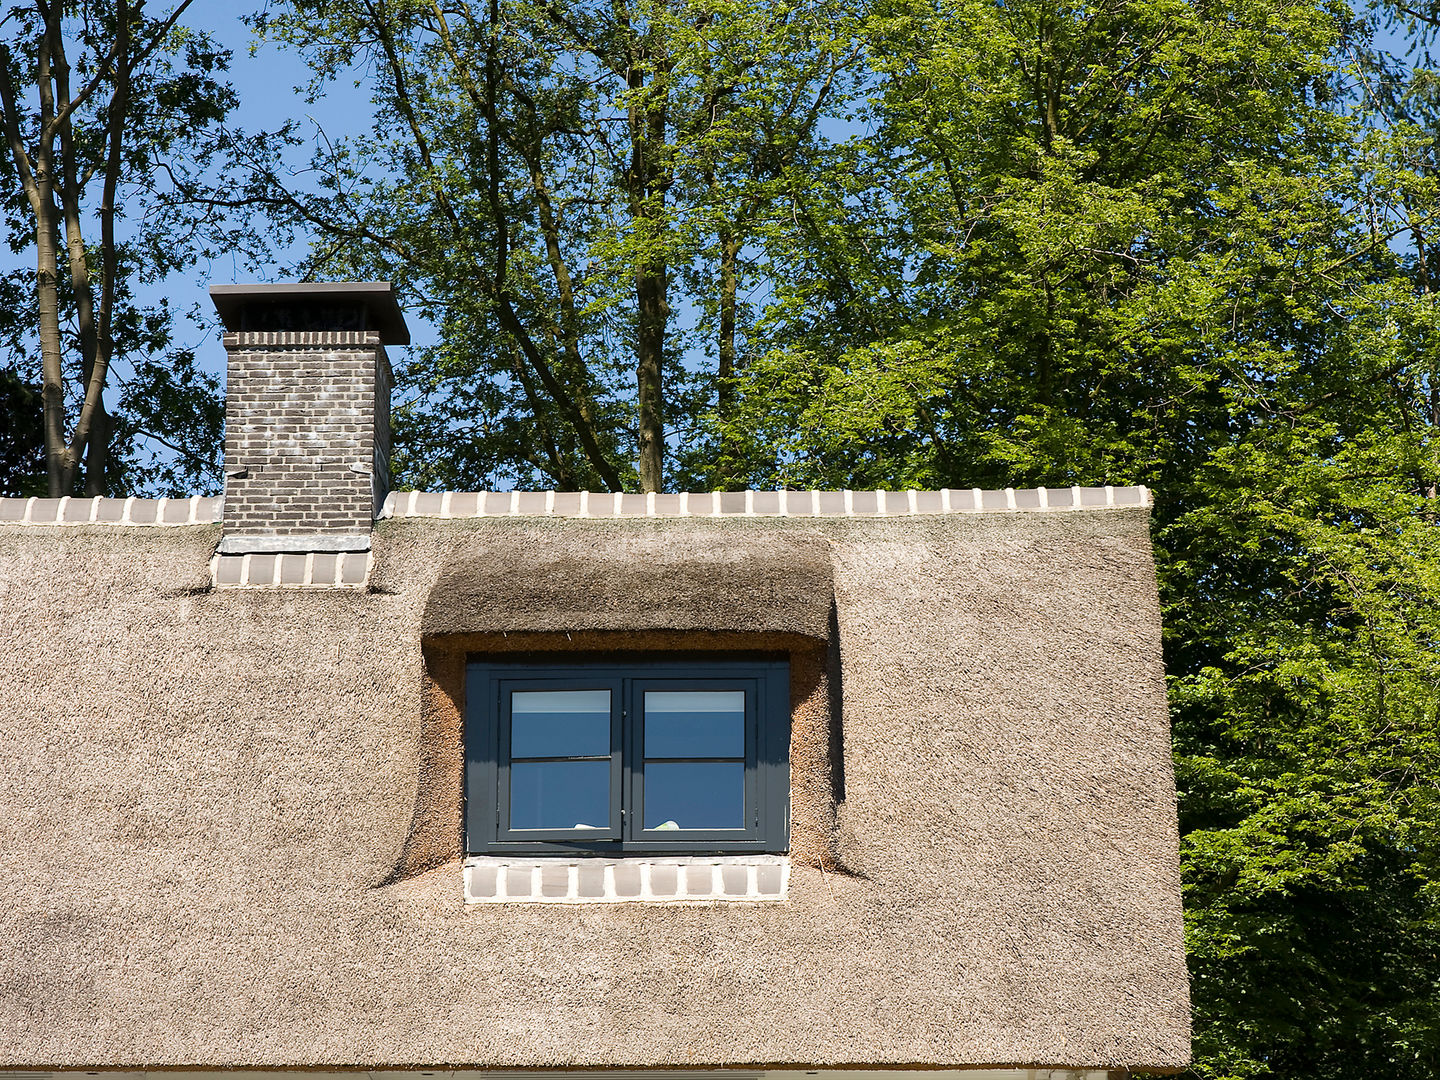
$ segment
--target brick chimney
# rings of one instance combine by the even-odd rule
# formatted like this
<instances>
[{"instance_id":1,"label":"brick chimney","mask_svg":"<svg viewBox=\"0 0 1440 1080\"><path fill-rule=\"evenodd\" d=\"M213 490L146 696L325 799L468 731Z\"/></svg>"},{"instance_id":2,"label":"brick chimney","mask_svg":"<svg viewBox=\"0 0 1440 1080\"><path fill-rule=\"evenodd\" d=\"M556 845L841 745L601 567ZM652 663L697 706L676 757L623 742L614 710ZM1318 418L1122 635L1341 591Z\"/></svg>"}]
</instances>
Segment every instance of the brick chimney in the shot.
<instances>
[{"instance_id":1,"label":"brick chimney","mask_svg":"<svg viewBox=\"0 0 1440 1080\"><path fill-rule=\"evenodd\" d=\"M385 344L409 344L409 333L388 282L212 285L210 294L224 325L228 365L222 554L369 551L371 527L388 490L390 368Z\"/></svg>"}]
</instances>

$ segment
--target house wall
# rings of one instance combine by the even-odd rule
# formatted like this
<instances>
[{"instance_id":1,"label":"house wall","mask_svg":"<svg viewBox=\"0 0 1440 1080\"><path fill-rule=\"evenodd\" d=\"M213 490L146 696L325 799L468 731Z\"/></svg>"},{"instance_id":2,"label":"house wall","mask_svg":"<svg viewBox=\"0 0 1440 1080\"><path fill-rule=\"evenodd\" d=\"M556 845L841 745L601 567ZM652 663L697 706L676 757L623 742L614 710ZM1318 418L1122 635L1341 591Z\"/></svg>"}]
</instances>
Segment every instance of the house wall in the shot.
<instances>
[{"instance_id":1,"label":"house wall","mask_svg":"<svg viewBox=\"0 0 1440 1080\"><path fill-rule=\"evenodd\" d=\"M0 865L0 1061L16 1068L221 1067L917 1066L1041 1065L1176 1068L1188 1061L1188 1007L1181 939L1173 785L1147 513L1137 509L866 519L399 520L377 526L369 590L212 589L209 568L218 528L0 527L0 635L8 677L1 686ZM464 905L458 849L457 677L464 651L502 635L527 648L556 643L557 630L504 626L422 627L437 578L478 551L532 547L581 552L633 545L694 550L770 545L776 537L828 551L835 613L823 636L771 628L802 657L792 779L797 841L787 901L768 904ZM724 646L704 629L611 624L577 639Z\"/></svg>"}]
</instances>

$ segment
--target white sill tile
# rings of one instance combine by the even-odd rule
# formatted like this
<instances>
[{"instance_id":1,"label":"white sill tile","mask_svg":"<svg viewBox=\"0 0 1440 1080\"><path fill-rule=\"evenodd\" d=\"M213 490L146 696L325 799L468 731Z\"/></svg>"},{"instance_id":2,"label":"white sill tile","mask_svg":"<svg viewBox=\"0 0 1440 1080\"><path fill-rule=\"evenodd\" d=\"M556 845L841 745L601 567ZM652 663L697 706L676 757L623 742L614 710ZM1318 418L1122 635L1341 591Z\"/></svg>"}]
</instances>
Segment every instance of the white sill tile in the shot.
<instances>
[{"instance_id":1,"label":"white sill tile","mask_svg":"<svg viewBox=\"0 0 1440 1080\"><path fill-rule=\"evenodd\" d=\"M465 861L465 902L472 904L523 903L560 904L781 902L787 898L790 860L782 855L654 857L472 856Z\"/></svg>"}]
</instances>

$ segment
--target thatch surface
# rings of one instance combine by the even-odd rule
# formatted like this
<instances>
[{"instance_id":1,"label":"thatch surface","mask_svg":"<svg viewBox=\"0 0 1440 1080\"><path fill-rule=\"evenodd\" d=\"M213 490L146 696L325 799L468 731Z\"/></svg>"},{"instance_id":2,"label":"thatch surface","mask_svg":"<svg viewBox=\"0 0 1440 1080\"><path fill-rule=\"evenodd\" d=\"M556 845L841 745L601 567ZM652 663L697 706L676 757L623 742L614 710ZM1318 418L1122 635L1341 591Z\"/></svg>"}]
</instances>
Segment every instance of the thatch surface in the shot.
<instances>
[{"instance_id":1,"label":"thatch surface","mask_svg":"<svg viewBox=\"0 0 1440 1080\"><path fill-rule=\"evenodd\" d=\"M588 546L550 542L495 545L487 533L472 534L467 544L450 553L425 609L421 630L425 636L482 632L676 629L797 633L823 639L828 635L833 588L829 545L819 536L790 536L775 530L730 536L721 541L692 529L612 529L601 529Z\"/></svg>"},{"instance_id":2,"label":"thatch surface","mask_svg":"<svg viewBox=\"0 0 1440 1080\"><path fill-rule=\"evenodd\" d=\"M1188 1060L1187 985L1182 955L1175 817L1154 577L1144 511L849 520L394 521L378 527L373 593L205 590L217 530L0 527L0 742L7 760L0 776L0 1065L12 1067L432 1065L537 1066L1008 1064L1175 1067ZM420 626L437 576L481 551L541 547L576 558L618 545L764 547L778 537L830 551L842 668L844 781L837 850L849 873L797 867L785 905L464 907L458 861L412 877L398 874L430 780Z\"/></svg>"}]
</instances>

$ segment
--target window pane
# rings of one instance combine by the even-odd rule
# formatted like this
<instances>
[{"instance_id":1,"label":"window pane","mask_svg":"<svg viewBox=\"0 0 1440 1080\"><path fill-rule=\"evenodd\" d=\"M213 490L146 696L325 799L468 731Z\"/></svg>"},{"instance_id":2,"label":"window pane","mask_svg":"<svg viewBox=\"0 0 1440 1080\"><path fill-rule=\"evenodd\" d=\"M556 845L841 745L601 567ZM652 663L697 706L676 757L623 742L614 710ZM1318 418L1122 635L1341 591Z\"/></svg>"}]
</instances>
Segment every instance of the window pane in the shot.
<instances>
[{"instance_id":1,"label":"window pane","mask_svg":"<svg viewBox=\"0 0 1440 1080\"><path fill-rule=\"evenodd\" d=\"M651 758L724 757L744 758L745 754L745 692L741 690L723 691L646 691L645 696L645 725L644 736L645 756Z\"/></svg>"},{"instance_id":2,"label":"window pane","mask_svg":"<svg viewBox=\"0 0 1440 1080\"><path fill-rule=\"evenodd\" d=\"M744 763L684 763L648 763L644 771L644 828L660 830L744 829Z\"/></svg>"},{"instance_id":3,"label":"window pane","mask_svg":"<svg viewBox=\"0 0 1440 1080\"><path fill-rule=\"evenodd\" d=\"M602 756L610 754L611 722L610 690L516 691L511 695L511 758L579 756Z\"/></svg>"},{"instance_id":4,"label":"window pane","mask_svg":"<svg viewBox=\"0 0 1440 1080\"><path fill-rule=\"evenodd\" d=\"M510 829L566 829L585 828L608 829L610 818L610 761L592 762L557 762L515 763L510 766L511 800L510 811Z\"/></svg>"}]
</instances>

